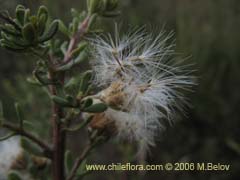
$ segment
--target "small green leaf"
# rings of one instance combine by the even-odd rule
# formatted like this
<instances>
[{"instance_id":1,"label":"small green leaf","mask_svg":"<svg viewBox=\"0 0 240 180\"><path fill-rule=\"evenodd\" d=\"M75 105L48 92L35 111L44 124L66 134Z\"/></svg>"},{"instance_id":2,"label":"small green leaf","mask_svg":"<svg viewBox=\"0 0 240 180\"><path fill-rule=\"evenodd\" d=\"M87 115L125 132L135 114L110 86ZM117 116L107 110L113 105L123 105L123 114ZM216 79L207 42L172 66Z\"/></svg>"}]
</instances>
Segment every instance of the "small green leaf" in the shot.
<instances>
[{"instance_id":1,"label":"small green leaf","mask_svg":"<svg viewBox=\"0 0 240 180\"><path fill-rule=\"evenodd\" d=\"M6 49L6 50L15 52L20 53L25 53L26 52L25 49L14 48L5 44L1 44L1 47Z\"/></svg>"},{"instance_id":2,"label":"small green leaf","mask_svg":"<svg viewBox=\"0 0 240 180\"><path fill-rule=\"evenodd\" d=\"M60 32L61 32L65 35L69 37L69 34L68 29L64 23L63 21L59 20L59 28Z\"/></svg>"},{"instance_id":3,"label":"small green leaf","mask_svg":"<svg viewBox=\"0 0 240 180\"><path fill-rule=\"evenodd\" d=\"M48 30L39 38L39 42L44 42L49 40L57 33L59 25L59 21L58 20L54 20L50 25Z\"/></svg>"},{"instance_id":4,"label":"small green leaf","mask_svg":"<svg viewBox=\"0 0 240 180\"><path fill-rule=\"evenodd\" d=\"M17 115L18 120L20 124L20 127L23 128L23 124L24 116L21 108L19 104L20 103L15 103L15 108Z\"/></svg>"},{"instance_id":5,"label":"small green leaf","mask_svg":"<svg viewBox=\"0 0 240 180\"><path fill-rule=\"evenodd\" d=\"M74 66L81 63L82 62L88 58L86 51L82 51L79 56L75 59L72 60L68 63L67 64L57 68L56 70L59 71L65 71L70 69Z\"/></svg>"},{"instance_id":6,"label":"small green leaf","mask_svg":"<svg viewBox=\"0 0 240 180\"><path fill-rule=\"evenodd\" d=\"M86 108L92 105L93 104L93 100L91 98L87 98L89 99L84 100L83 105L84 108Z\"/></svg>"},{"instance_id":7,"label":"small green leaf","mask_svg":"<svg viewBox=\"0 0 240 180\"><path fill-rule=\"evenodd\" d=\"M16 8L16 18L20 25L23 26L24 24L25 11L25 7L22 5L18 5Z\"/></svg>"},{"instance_id":8,"label":"small green leaf","mask_svg":"<svg viewBox=\"0 0 240 180\"><path fill-rule=\"evenodd\" d=\"M29 43L27 43L21 38L13 36L10 36L5 33L4 33L2 30L1 35L4 40L6 40L6 42L13 44L18 47L24 48L25 47L29 47Z\"/></svg>"},{"instance_id":9,"label":"small green leaf","mask_svg":"<svg viewBox=\"0 0 240 180\"><path fill-rule=\"evenodd\" d=\"M68 91L72 91L77 90L77 88L79 85L79 80L80 82L79 78L75 77L73 77L69 80L68 81L64 86L64 88Z\"/></svg>"},{"instance_id":10,"label":"small green leaf","mask_svg":"<svg viewBox=\"0 0 240 180\"><path fill-rule=\"evenodd\" d=\"M7 34L3 31L1 31L1 38L7 40L9 40L10 39Z\"/></svg>"},{"instance_id":11,"label":"small green leaf","mask_svg":"<svg viewBox=\"0 0 240 180\"><path fill-rule=\"evenodd\" d=\"M39 86L43 86L42 85L37 79L32 77L28 77L27 80L27 82L33 85Z\"/></svg>"},{"instance_id":12,"label":"small green leaf","mask_svg":"<svg viewBox=\"0 0 240 180\"><path fill-rule=\"evenodd\" d=\"M82 180L84 177L85 176L88 174L92 173L92 171L88 171L86 170L86 166L87 160L85 160L87 159L83 160L79 168L78 169L77 173L76 180Z\"/></svg>"},{"instance_id":13,"label":"small green leaf","mask_svg":"<svg viewBox=\"0 0 240 180\"><path fill-rule=\"evenodd\" d=\"M5 27L10 30L15 31L15 27L11 24L5 24Z\"/></svg>"},{"instance_id":14,"label":"small green leaf","mask_svg":"<svg viewBox=\"0 0 240 180\"><path fill-rule=\"evenodd\" d=\"M46 7L45 6L41 6L38 11L38 16L37 14L38 22L38 32L41 36L44 32L46 27L46 25L48 18L48 11Z\"/></svg>"},{"instance_id":15,"label":"small green leaf","mask_svg":"<svg viewBox=\"0 0 240 180\"><path fill-rule=\"evenodd\" d=\"M70 172L73 166L74 161L73 158L71 151L67 150L65 153L65 166L68 174Z\"/></svg>"},{"instance_id":16,"label":"small green leaf","mask_svg":"<svg viewBox=\"0 0 240 180\"><path fill-rule=\"evenodd\" d=\"M79 91L83 92L84 95L87 90L90 83L90 81L92 77L92 72L90 71L86 71L83 75L82 79L81 80Z\"/></svg>"},{"instance_id":17,"label":"small green leaf","mask_svg":"<svg viewBox=\"0 0 240 180\"><path fill-rule=\"evenodd\" d=\"M6 40L6 42L14 44L21 47L23 46L27 47L29 44L25 42L24 41L21 36L20 38L18 35L16 35L12 30L13 34L11 32L9 35L8 31L3 31L5 30L1 31L1 38L4 40ZM1 25L0 27L1 29Z\"/></svg>"},{"instance_id":18,"label":"small green leaf","mask_svg":"<svg viewBox=\"0 0 240 180\"><path fill-rule=\"evenodd\" d=\"M19 173L15 171L11 171L8 175L8 180L23 180L23 179Z\"/></svg>"},{"instance_id":19,"label":"small green leaf","mask_svg":"<svg viewBox=\"0 0 240 180\"><path fill-rule=\"evenodd\" d=\"M73 50L71 54L73 58L74 58L78 57L81 52L87 47L88 43L84 42L81 42L76 49Z\"/></svg>"},{"instance_id":20,"label":"small green leaf","mask_svg":"<svg viewBox=\"0 0 240 180\"><path fill-rule=\"evenodd\" d=\"M16 24L16 20L12 19L9 15L8 11L0 11L0 19L2 19L13 26L15 30L19 32L21 29L17 23Z\"/></svg>"},{"instance_id":21,"label":"small green leaf","mask_svg":"<svg viewBox=\"0 0 240 180\"><path fill-rule=\"evenodd\" d=\"M39 18L43 15L46 16L47 20L48 18L48 11L47 7L42 5L42 7L41 5L38 11L37 17Z\"/></svg>"},{"instance_id":22,"label":"small green leaf","mask_svg":"<svg viewBox=\"0 0 240 180\"><path fill-rule=\"evenodd\" d=\"M25 11L24 18L24 24L27 24L29 22L30 14L30 9L26 9Z\"/></svg>"},{"instance_id":23,"label":"small green leaf","mask_svg":"<svg viewBox=\"0 0 240 180\"><path fill-rule=\"evenodd\" d=\"M16 52L20 52L18 53L23 52L21 53L25 52L25 48L24 47L20 47L15 44L14 44L11 42L7 41L3 39L1 41L0 39L0 43L1 47L2 47L8 50Z\"/></svg>"},{"instance_id":24,"label":"small green leaf","mask_svg":"<svg viewBox=\"0 0 240 180\"><path fill-rule=\"evenodd\" d=\"M38 32L41 36L44 32L46 27L47 17L45 15L41 15L38 21Z\"/></svg>"},{"instance_id":25,"label":"small green leaf","mask_svg":"<svg viewBox=\"0 0 240 180\"><path fill-rule=\"evenodd\" d=\"M4 117L4 113L2 101L0 101L0 119L3 119Z\"/></svg>"},{"instance_id":26,"label":"small green leaf","mask_svg":"<svg viewBox=\"0 0 240 180\"><path fill-rule=\"evenodd\" d=\"M40 84L41 82L41 85L46 86L46 85L55 84L59 84L57 83L59 82L55 81L48 79L48 78L45 74L38 71L34 71L33 74L35 79L37 79Z\"/></svg>"},{"instance_id":27,"label":"small green leaf","mask_svg":"<svg viewBox=\"0 0 240 180\"><path fill-rule=\"evenodd\" d=\"M21 138L21 145L23 149L32 154L38 156L42 156L43 154L43 153L40 147L35 144L31 141L25 138Z\"/></svg>"},{"instance_id":28,"label":"small green leaf","mask_svg":"<svg viewBox=\"0 0 240 180\"><path fill-rule=\"evenodd\" d=\"M84 159L81 164L77 172L77 173L81 174L85 172L86 170L86 165L87 161L88 160Z\"/></svg>"},{"instance_id":29,"label":"small green leaf","mask_svg":"<svg viewBox=\"0 0 240 180\"><path fill-rule=\"evenodd\" d=\"M64 98L57 96L53 95L52 97L51 95L51 99L56 103L63 106L71 106L71 105L68 100L67 100Z\"/></svg>"},{"instance_id":30,"label":"small green leaf","mask_svg":"<svg viewBox=\"0 0 240 180\"><path fill-rule=\"evenodd\" d=\"M36 37L36 31L32 23L28 23L23 27L22 34L24 38L27 42L32 43L35 41Z\"/></svg>"},{"instance_id":31,"label":"small green leaf","mask_svg":"<svg viewBox=\"0 0 240 180\"><path fill-rule=\"evenodd\" d=\"M104 112L108 108L106 104L102 103L99 103L95 104L91 106L84 109L82 110L85 112L95 113L99 113Z\"/></svg>"},{"instance_id":32,"label":"small green leaf","mask_svg":"<svg viewBox=\"0 0 240 180\"><path fill-rule=\"evenodd\" d=\"M20 4L18 6L17 4L16 10L21 9L25 9L25 6Z\"/></svg>"},{"instance_id":33,"label":"small green leaf","mask_svg":"<svg viewBox=\"0 0 240 180\"><path fill-rule=\"evenodd\" d=\"M61 44L60 48L62 53L65 54L67 51L68 42L66 41L65 41Z\"/></svg>"},{"instance_id":34,"label":"small green leaf","mask_svg":"<svg viewBox=\"0 0 240 180\"><path fill-rule=\"evenodd\" d=\"M9 24L1 25L0 23L0 30L6 33L7 35L11 35L16 37L20 37L21 36L21 32L20 34L19 32L15 30L13 26Z\"/></svg>"},{"instance_id":35,"label":"small green leaf","mask_svg":"<svg viewBox=\"0 0 240 180\"><path fill-rule=\"evenodd\" d=\"M72 23L72 32L70 33L74 34L78 31L79 21L77 17L74 17Z\"/></svg>"}]
</instances>

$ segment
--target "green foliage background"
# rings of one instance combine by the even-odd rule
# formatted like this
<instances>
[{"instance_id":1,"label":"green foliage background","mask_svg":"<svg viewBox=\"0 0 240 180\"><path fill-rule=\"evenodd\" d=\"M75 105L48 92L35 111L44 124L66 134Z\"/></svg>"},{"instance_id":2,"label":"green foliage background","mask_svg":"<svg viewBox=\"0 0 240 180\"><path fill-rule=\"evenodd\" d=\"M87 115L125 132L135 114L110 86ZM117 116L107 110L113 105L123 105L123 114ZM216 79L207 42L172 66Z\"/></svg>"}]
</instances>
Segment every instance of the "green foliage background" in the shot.
<instances>
[{"instance_id":1,"label":"green foliage background","mask_svg":"<svg viewBox=\"0 0 240 180\"><path fill-rule=\"evenodd\" d=\"M193 63L198 79L198 85L190 96L192 107L188 112L187 117L184 117L172 127L167 130L159 141L158 146L154 148L148 159L149 164L161 164L167 162L209 162L231 164L230 172L193 172L189 171L175 172L160 171L156 172L149 172L144 176L135 172L97 172L85 179L165 179L169 180L176 179L202 179L220 180L231 179L236 180L240 178L239 172L240 168L240 78L240 0L234 0L153 0L149 1L143 0L121 0L120 6L123 15L116 20L123 24L122 29L133 26L146 24L154 28L165 27L168 31L174 30L177 46L177 51L182 53L183 57L190 56L189 61ZM33 120L36 128L42 137L48 137L49 131L47 124L49 115L49 100L44 98L45 94L37 88L33 87L26 82L25 78L30 74L33 63L32 59L20 56L0 50L0 98L3 102L6 115L13 122L15 118L13 102L17 101L23 104L29 120ZM33 9L40 4L44 4L48 6L53 16L61 18L68 22L70 18L70 8L84 9L85 0L57 0L0 0L0 8L13 11L18 3L23 4ZM116 148L116 144L109 143L100 149L98 153L93 156L91 162L102 164L116 162L129 162L133 153L130 147L123 145ZM85 133L81 134L72 134L69 139L74 138L74 142L69 142L68 146L77 154L84 140ZM75 144L78 139L80 145ZM87 67L79 67L80 70Z\"/></svg>"}]
</instances>

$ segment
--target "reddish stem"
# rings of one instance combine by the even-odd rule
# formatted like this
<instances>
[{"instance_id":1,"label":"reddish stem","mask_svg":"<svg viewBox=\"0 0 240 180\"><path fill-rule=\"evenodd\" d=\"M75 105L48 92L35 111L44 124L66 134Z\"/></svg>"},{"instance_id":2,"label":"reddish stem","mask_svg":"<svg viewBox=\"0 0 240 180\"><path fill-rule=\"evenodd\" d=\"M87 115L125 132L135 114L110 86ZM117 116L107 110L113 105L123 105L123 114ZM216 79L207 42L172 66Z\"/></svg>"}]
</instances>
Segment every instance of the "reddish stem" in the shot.
<instances>
[{"instance_id":1,"label":"reddish stem","mask_svg":"<svg viewBox=\"0 0 240 180\"><path fill-rule=\"evenodd\" d=\"M90 18L90 16L87 16L84 21L80 24L78 29L79 29L76 33L72 38L70 41L67 52L66 52L63 62L62 66L63 65L64 65L71 61L72 57L72 51L76 48L77 44L81 39L86 32L87 31Z\"/></svg>"},{"instance_id":2,"label":"reddish stem","mask_svg":"<svg viewBox=\"0 0 240 180\"><path fill-rule=\"evenodd\" d=\"M63 117L64 119L64 116L63 109L57 104L53 102L52 107L52 118L51 120L52 124L53 138L53 149L52 168L53 173L52 171L53 180L63 180L65 179L64 166L64 162L65 142L65 132L61 130L62 128L61 122L60 122ZM57 91L56 86L52 85L50 88L52 96L53 95L57 95ZM54 75L50 70L50 79L54 79Z\"/></svg>"},{"instance_id":3,"label":"reddish stem","mask_svg":"<svg viewBox=\"0 0 240 180\"><path fill-rule=\"evenodd\" d=\"M52 173L53 180L64 180L65 178L64 158L65 148L65 131L62 131L62 125L60 121L64 118L64 113L62 108L57 104L53 102L52 109L52 119L51 119L53 131L53 150L52 167L53 175ZM80 24L78 32L74 35L70 41L68 49L63 60L63 64L60 65L62 65L66 64L72 60L72 52L79 42L87 30L90 17L89 15L84 21ZM64 85L65 73L66 72L62 72L61 74L55 74L58 72L54 72L54 69L49 69L49 76L50 80L54 80L56 75L60 78L62 85ZM50 89L52 95L57 95L57 89L56 85L52 85L51 84ZM53 60L53 56L49 56L49 63L52 64Z\"/></svg>"}]
</instances>

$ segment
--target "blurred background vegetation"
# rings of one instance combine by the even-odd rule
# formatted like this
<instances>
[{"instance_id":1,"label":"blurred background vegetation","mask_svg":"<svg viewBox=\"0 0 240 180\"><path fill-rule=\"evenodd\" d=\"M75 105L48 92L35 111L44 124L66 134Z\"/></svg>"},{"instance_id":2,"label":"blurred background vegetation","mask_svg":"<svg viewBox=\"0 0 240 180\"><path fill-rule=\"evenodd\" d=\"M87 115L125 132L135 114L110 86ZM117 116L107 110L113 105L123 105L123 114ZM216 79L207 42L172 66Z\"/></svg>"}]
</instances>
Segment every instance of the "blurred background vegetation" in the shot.
<instances>
[{"instance_id":1,"label":"blurred background vegetation","mask_svg":"<svg viewBox=\"0 0 240 180\"><path fill-rule=\"evenodd\" d=\"M136 172L96 172L85 179L100 179L109 180L113 179L130 180L141 179L190 180L194 179L229 180L236 180L240 179L240 65L240 0L153 0L149 1L143 0L121 0L120 7L122 14L116 21L123 24L123 28L129 26L137 26L146 24L153 27L164 27L169 31L174 30L178 51L185 57L190 57L188 61L192 62L198 78L198 85L190 96L192 107L188 112L187 117L184 117L172 127L167 130L159 140L158 144L148 158L148 164L161 164L167 162L210 162L228 164L232 165L230 171L225 172L198 172L194 171L172 172L161 171L155 172L146 172L145 176ZM24 81L30 74L34 63L33 59L16 55L0 49L0 98L3 102L6 116L11 120L15 119L13 104L17 101L24 105L24 109L28 113L27 118L33 120L36 124L36 128L43 138L48 136L50 130L46 128L49 116L49 101L43 92ZM13 11L18 3L34 9L40 4L47 5L53 17L58 17L68 22L70 18L70 8L85 9L85 0L6 0L0 0L0 8ZM128 145L118 145L113 142L103 146L91 158L90 163L109 164L113 162L131 162L133 151ZM68 146L77 155L86 134L75 134L71 135L69 139L74 138L74 142L69 141ZM78 140L80 145L75 144Z\"/></svg>"}]
</instances>

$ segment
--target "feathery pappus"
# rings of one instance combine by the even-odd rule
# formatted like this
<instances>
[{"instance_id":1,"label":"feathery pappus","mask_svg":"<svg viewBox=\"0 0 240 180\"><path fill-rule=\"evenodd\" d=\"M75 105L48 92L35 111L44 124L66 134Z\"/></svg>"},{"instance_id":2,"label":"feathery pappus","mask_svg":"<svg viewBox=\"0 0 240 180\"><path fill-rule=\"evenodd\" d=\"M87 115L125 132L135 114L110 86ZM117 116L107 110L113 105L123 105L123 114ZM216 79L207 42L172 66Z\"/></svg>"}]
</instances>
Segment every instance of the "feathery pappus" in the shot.
<instances>
[{"instance_id":1,"label":"feathery pappus","mask_svg":"<svg viewBox=\"0 0 240 180\"><path fill-rule=\"evenodd\" d=\"M93 55L92 66L95 77L93 81L98 87L102 87L102 91L92 97L107 104L109 107L106 111L100 114L96 114L90 124L90 127L94 129L106 129L120 139L129 140L138 143L139 153L146 154L150 146L154 146L159 133L165 128L160 119L166 119L172 122L177 111L183 112L184 108L187 103L183 93L186 90L190 90L194 83L193 77L190 70L186 69L190 66L184 64L175 58L174 44L169 43L173 35L172 33L168 34L162 31L156 36L149 32L144 28L136 29L122 36L116 27L115 33L113 36L109 34L95 37L91 41L94 48Z\"/></svg>"}]
</instances>

